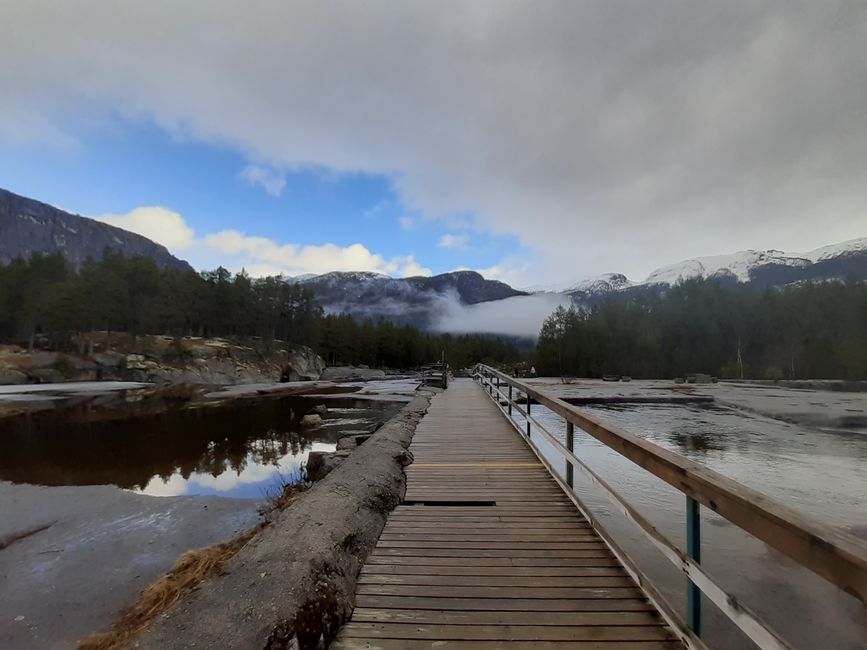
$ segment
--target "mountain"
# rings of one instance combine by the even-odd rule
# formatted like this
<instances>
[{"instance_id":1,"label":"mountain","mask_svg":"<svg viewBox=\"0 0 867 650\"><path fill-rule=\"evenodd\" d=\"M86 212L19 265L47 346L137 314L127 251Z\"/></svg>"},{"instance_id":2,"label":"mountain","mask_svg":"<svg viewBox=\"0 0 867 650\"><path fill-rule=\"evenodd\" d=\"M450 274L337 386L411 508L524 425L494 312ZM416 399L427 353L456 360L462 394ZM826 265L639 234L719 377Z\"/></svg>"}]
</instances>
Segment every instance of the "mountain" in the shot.
<instances>
[{"instance_id":1,"label":"mountain","mask_svg":"<svg viewBox=\"0 0 867 650\"><path fill-rule=\"evenodd\" d=\"M626 296L662 290L684 280L696 278L712 279L728 285L748 285L760 288L780 287L796 283L835 280L867 280L867 238L859 238L804 253L789 253L777 250L749 250L731 254L693 258L656 269L642 282L633 283L621 274L608 274L583 280L565 291L576 304L590 304L612 294L620 294Z\"/></svg>"},{"instance_id":2,"label":"mountain","mask_svg":"<svg viewBox=\"0 0 867 650\"><path fill-rule=\"evenodd\" d=\"M471 271L456 271L429 277L411 277L399 279L372 272L334 272L313 276L299 276L288 280L310 288L327 313L347 313L359 318L377 318L384 317L398 323L427 327L446 304L474 305L528 294L501 282L486 279L478 273Z\"/></svg>"},{"instance_id":3,"label":"mountain","mask_svg":"<svg viewBox=\"0 0 867 650\"><path fill-rule=\"evenodd\" d=\"M100 259L106 249L121 252L128 257L143 256L153 259L159 267L191 268L188 263L171 255L166 248L144 237L92 219L71 214L47 204L0 189L0 264L6 264L18 257L29 258L33 253L50 254L61 254L76 269L88 258Z\"/></svg>"}]
</instances>

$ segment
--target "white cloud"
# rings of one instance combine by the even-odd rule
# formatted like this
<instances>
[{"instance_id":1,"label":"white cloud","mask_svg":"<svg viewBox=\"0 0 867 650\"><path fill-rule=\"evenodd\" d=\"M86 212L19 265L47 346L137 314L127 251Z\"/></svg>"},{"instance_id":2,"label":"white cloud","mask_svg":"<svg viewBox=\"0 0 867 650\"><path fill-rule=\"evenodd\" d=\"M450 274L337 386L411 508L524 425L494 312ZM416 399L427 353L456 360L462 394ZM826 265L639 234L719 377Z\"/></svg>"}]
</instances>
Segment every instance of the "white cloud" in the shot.
<instances>
[{"instance_id":1,"label":"white cloud","mask_svg":"<svg viewBox=\"0 0 867 650\"><path fill-rule=\"evenodd\" d=\"M281 244L268 238L246 235L236 230L225 230L205 236L202 241L203 248L231 256L235 259L235 266L242 265L252 274L257 270L262 271L267 270L268 274L283 273L289 275L308 273L323 273L331 271L370 271L399 276L411 274L418 275L431 275L430 269L421 267L412 255L389 258L373 253L360 243L342 247L329 243L318 245Z\"/></svg>"},{"instance_id":2,"label":"white cloud","mask_svg":"<svg viewBox=\"0 0 867 650\"><path fill-rule=\"evenodd\" d=\"M469 236L465 235L455 235L447 233L440 237L437 245L442 248L448 248L465 249L469 240Z\"/></svg>"},{"instance_id":3,"label":"white cloud","mask_svg":"<svg viewBox=\"0 0 867 650\"><path fill-rule=\"evenodd\" d=\"M240 172L239 176L251 185L259 184L272 196L279 197L285 187L286 183L285 175L268 168L262 166L249 164Z\"/></svg>"},{"instance_id":4,"label":"white cloud","mask_svg":"<svg viewBox=\"0 0 867 650\"><path fill-rule=\"evenodd\" d=\"M803 250L861 236L867 231L867 105L867 12L863 0L804 2L736 0L711 5L663 0L653 3L483 0L450 4L447 12L437 2L258 3L256 12L229 0L214 0L203 13L196 4L19 2L0 42L0 137L71 139L106 114L151 120L172 132L236 150L275 169L313 168L388 175L401 205L421 218L447 219L469 214L479 230L513 234L536 255L523 280L560 283L614 268L639 279L654 268L677 259L749 248Z\"/></svg>"},{"instance_id":5,"label":"white cloud","mask_svg":"<svg viewBox=\"0 0 867 650\"><path fill-rule=\"evenodd\" d=\"M201 269L214 268L221 265L237 272L243 268L253 276L278 275L298 275L306 273L323 273L331 271L372 271L399 277L415 275L432 275L431 269L422 266L413 255L387 257L372 252L362 244L357 243L342 247L329 243L318 245L302 245L291 243L280 243L268 238L248 235L236 230L225 230L199 237L179 213L160 207L139 207L124 215L105 214L94 218L100 221L140 234L161 244L173 252L181 251L194 267Z\"/></svg>"},{"instance_id":6,"label":"white cloud","mask_svg":"<svg viewBox=\"0 0 867 650\"><path fill-rule=\"evenodd\" d=\"M410 231L415 227L415 223L412 217L408 216L400 216L397 221L403 231Z\"/></svg>"},{"instance_id":7,"label":"white cloud","mask_svg":"<svg viewBox=\"0 0 867 650\"><path fill-rule=\"evenodd\" d=\"M180 214L162 207L139 207L123 215L105 214L94 218L100 221L142 235L174 251L189 249L195 242L195 235L193 229L188 226Z\"/></svg>"}]
</instances>

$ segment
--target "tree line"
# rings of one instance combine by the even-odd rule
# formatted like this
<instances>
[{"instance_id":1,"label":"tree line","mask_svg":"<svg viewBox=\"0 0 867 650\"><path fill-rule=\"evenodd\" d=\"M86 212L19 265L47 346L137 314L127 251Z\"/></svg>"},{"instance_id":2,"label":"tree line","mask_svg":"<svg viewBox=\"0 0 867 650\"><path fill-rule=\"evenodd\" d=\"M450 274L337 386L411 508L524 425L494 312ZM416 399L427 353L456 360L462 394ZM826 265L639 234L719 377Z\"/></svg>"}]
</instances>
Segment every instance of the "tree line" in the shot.
<instances>
[{"instance_id":1,"label":"tree line","mask_svg":"<svg viewBox=\"0 0 867 650\"><path fill-rule=\"evenodd\" d=\"M817 378L867 379L867 283L830 281L760 291L746 286L725 287L711 280L687 280L657 295L630 298L612 297L589 309L558 308L542 325L536 352L540 374L595 377L606 375L627 375L638 378L671 378L693 373L705 373L726 378L782 379Z\"/></svg>"},{"instance_id":2,"label":"tree line","mask_svg":"<svg viewBox=\"0 0 867 650\"><path fill-rule=\"evenodd\" d=\"M159 268L150 257L129 257L107 250L101 260L87 260L76 270L60 255L36 255L0 266L0 342L11 342L33 347L37 341L58 350L71 350L74 334L92 331L124 332L134 335L150 334L233 338L254 337L306 345L315 349L330 364L364 364L374 367L406 368L438 360L444 354L452 367L461 368L480 362L513 361L522 355L514 346L500 339L477 335L456 336L424 333L411 326L397 326L385 320L359 322L346 315L324 315L311 290L279 276L252 278L244 272L234 274L223 268L198 273L190 269Z\"/></svg>"},{"instance_id":3,"label":"tree line","mask_svg":"<svg viewBox=\"0 0 867 650\"><path fill-rule=\"evenodd\" d=\"M374 367L406 368L440 360L442 355L453 369L467 368L479 363L498 364L515 362L526 356L510 342L501 338L475 334L459 335L425 333L412 326L396 325L386 319L358 321L347 315L326 315L322 320L317 350L329 365L368 365Z\"/></svg>"}]
</instances>

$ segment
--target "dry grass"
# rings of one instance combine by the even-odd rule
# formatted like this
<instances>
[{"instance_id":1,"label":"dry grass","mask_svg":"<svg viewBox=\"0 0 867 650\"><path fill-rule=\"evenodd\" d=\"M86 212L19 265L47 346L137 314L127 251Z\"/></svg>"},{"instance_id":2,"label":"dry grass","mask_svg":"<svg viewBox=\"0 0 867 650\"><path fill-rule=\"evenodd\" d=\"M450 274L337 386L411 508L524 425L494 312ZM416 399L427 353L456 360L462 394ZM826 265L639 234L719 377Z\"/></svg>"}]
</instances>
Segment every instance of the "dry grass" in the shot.
<instances>
[{"instance_id":1,"label":"dry grass","mask_svg":"<svg viewBox=\"0 0 867 650\"><path fill-rule=\"evenodd\" d=\"M136 603L122 612L120 618L108 631L93 633L78 643L77 650L119 650L127 646L155 619L166 611L207 578L222 574L225 563L229 560L254 537L270 524L272 512L286 508L303 496L304 484L283 484L281 492L270 500L270 509L261 523L235 537L230 541L204 548L190 550L183 554L171 570L144 590Z\"/></svg>"}]
</instances>

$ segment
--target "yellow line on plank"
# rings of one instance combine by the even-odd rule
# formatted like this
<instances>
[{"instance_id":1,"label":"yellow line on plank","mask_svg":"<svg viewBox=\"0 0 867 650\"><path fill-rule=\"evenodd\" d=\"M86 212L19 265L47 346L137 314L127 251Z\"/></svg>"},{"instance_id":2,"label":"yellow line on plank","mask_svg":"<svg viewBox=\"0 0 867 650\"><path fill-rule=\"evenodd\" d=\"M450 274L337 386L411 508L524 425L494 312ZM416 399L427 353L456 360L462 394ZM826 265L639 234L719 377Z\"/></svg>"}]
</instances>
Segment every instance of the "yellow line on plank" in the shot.
<instances>
[{"instance_id":1,"label":"yellow line on plank","mask_svg":"<svg viewBox=\"0 0 867 650\"><path fill-rule=\"evenodd\" d=\"M544 466L540 463L414 463L409 466L411 468L425 468L448 467L486 467L509 468L538 468Z\"/></svg>"}]
</instances>

